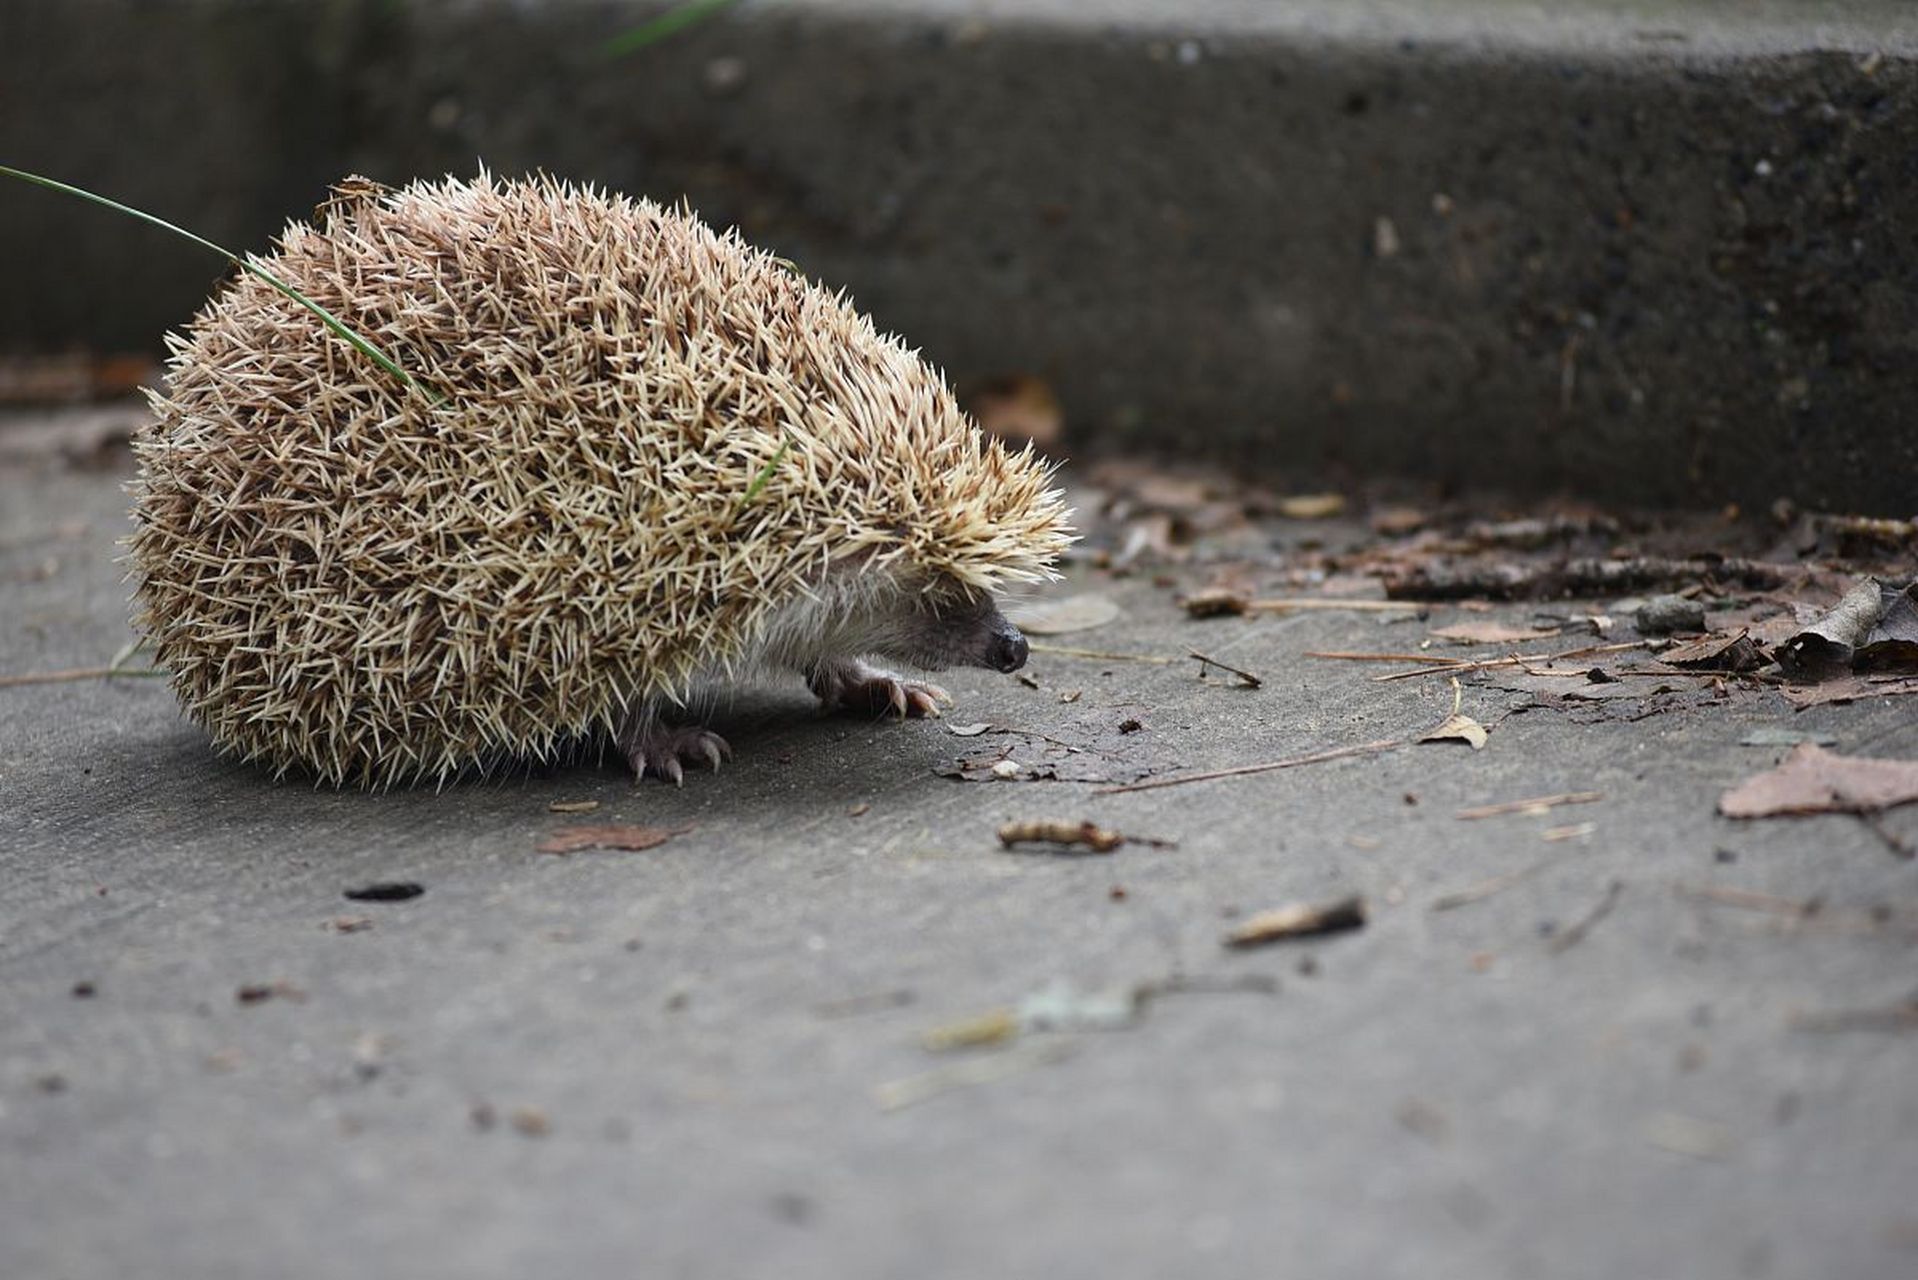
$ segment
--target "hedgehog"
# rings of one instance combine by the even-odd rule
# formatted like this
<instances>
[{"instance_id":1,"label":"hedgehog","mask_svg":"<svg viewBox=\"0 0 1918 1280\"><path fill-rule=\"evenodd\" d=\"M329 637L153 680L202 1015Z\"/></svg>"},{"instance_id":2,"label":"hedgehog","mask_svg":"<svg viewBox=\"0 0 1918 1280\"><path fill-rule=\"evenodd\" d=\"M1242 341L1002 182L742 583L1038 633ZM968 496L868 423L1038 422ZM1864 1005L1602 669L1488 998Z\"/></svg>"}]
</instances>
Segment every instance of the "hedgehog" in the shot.
<instances>
[{"instance_id":1,"label":"hedgehog","mask_svg":"<svg viewBox=\"0 0 1918 1280\"><path fill-rule=\"evenodd\" d=\"M486 173L394 188L349 178L307 222L294 221L257 263L369 340L408 375L397 378L268 281L241 273L168 341L167 378L137 439L129 557L134 617L189 716L225 752L337 786L385 788L552 760L593 741L618 750L635 775L682 783L686 764L718 768L731 746L703 723L718 692L770 673L797 673L825 707L901 717L936 716L952 699L941 687L882 667L1020 669L1029 646L995 601L1006 587L1047 580L1073 533L1050 463L982 435L935 370L846 299L687 212L545 177L502 181Z\"/></svg>"}]
</instances>

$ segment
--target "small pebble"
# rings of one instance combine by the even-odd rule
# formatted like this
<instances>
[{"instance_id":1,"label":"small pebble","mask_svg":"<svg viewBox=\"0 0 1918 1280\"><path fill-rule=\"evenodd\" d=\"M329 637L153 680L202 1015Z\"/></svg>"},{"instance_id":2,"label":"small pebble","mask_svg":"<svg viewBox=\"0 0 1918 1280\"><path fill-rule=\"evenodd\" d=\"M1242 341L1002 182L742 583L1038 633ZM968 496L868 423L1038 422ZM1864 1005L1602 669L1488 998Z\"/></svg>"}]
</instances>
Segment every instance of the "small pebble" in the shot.
<instances>
[{"instance_id":1,"label":"small pebble","mask_svg":"<svg viewBox=\"0 0 1918 1280\"><path fill-rule=\"evenodd\" d=\"M1648 600L1637 609L1634 616L1635 624L1642 635L1659 635L1682 631L1691 632L1704 630L1705 612L1703 603L1675 595L1661 595Z\"/></svg>"}]
</instances>

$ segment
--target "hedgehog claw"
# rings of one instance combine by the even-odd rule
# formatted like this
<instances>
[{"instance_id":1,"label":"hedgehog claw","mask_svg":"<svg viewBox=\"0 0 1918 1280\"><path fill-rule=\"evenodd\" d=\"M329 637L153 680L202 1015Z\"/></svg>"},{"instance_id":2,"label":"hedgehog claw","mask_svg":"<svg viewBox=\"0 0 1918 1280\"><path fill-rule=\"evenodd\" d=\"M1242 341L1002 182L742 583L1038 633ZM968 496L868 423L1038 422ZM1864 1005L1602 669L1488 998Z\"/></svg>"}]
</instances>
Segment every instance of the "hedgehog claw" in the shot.
<instances>
[{"instance_id":1,"label":"hedgehog claw","mask_svg":"<svg viewBox=\"0 0 1918 1280\"><path fill-rule=\"evenodd\" d=\"M722 736L702 727L672 728L656 726L645 732L624 751L636 782L645 779L649 770L653 775L683 788L684 778L683 760L689 763L703 763L716 773L722 761L731 757L732 749Z\"/></svg>"},{"instance_id":2,"label":"hedgehog claw","mask_svg":"<svg viewBox=\"0 0 1918 1280\"><path fill-rule=\"evenodd\" d=\"M879 718L894 716L901 718L939 718L941 705L952 705L953 698L944 688L927 682L904 679L860 662L821 664L810 676L809 683L827 711L843 710Z\"/></svg>"}]
</instances>

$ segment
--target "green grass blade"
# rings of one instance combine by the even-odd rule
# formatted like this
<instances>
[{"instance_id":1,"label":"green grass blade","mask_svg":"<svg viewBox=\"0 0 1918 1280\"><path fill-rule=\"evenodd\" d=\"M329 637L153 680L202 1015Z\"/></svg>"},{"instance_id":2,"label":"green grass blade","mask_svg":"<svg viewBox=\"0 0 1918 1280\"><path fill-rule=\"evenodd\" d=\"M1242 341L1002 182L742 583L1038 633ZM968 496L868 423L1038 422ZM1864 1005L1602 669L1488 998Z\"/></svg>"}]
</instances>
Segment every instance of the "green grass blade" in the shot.
<instances>
[{"instance_id":1,"label":"green grass blade","mask_svg":"<svg viewBox=\"0 0 1918 1280\"><path fill-rule=\"evenodd\" d=\"M788 453L792 445L792 437L788 435L779 447L750 483L739 504L741 508L753 502L766 487L779 464Z\"/></svg>"},{"instance_id":2,"label":"green grass blade","mask_svg":"<svg viewBox=\"0 0 1918 1280\"><path fill-rule=\"evenodd\" d=\"M622 56L657 43L706 18L737 0L690 0L640 26L607 40L601 48L608 57Z\"/></svg>"},{"instance_id":3,"label":"green grass blade","mask_svg":"<svg viewBox=\"0 0 1918 1280\"><path fill-rule=\"evenodd\" d=\"M36 174L0 164L0 174L79 198L166 230L222 257L236 267L257 277L310 311L347 342L401 382L420 391L437 405L443 398L407 372L394 360L327 310L266 269L222 246L162 218L79 187Z\"/></svg>"}]
</instances>

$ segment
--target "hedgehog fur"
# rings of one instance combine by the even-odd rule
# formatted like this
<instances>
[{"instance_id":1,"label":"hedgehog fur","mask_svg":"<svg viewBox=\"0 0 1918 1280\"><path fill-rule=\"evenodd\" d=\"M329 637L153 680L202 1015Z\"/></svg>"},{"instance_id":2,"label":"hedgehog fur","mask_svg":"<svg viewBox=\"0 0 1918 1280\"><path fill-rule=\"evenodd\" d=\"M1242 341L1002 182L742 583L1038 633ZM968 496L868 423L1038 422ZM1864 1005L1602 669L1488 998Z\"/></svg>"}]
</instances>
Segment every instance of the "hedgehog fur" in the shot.
<instances>
[{"instance_id":1,"label":"hedgehog fur","mask_svg":"<svg viewBox=\"0 0 1918 1280\"><path fill-rule=\"evenodd\" d=\"M502 182L484 174L391 190L349 179L309 223L292 223L261 264L370 339L420 383L413 387L385 372L304 308L250 273L232 280L170 344L167 388L151 397L156 420L138 435L130 548L135 614L188 713L222 748L275 769L363 787L439 780L610 734L635 763L679 778L676 753L717 761L725 745L709 734L673 738L660 719L709 689L771 667L799 670L826 699L929 713L941 692L860 665L862 652L928 665L1018 665L1026 647L990 603L995 588L1044 579L1070 537L1064 505L1042 460L981 436L934 370L839 297L804 280L788 265L682 213L546 178Z\"/></svg>"}]
</instances>

